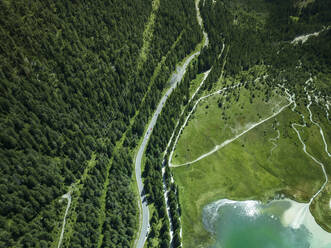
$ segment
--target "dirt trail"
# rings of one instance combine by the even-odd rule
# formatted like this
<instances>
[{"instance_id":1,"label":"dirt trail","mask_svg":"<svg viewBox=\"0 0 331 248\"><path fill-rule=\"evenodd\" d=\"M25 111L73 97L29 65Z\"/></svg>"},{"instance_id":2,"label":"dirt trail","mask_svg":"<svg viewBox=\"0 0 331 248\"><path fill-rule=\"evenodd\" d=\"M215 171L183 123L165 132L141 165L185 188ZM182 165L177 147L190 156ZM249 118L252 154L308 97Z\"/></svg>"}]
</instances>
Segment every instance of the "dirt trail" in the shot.
<instances>
[{"instance_id":1,"label":"dirt trail","mask_svg":"<svg viewBox=\"0 0 331 248\"><path fill-rule=\"evenodd\" d=\"M65 211L65 215L64 215L62 228L60 236L58 243L58 246L56 247L60 248L60 247L62 243L65 227L66 222L66 218L71 204L71 193L70 191L66 193L67 194L62 195L62 199L67 199L67 206Z\"/></svg>"},{"instance_id":2,"label":"dirt trail","mask_svg":"<svg viewBox=\"0 0 331 248\"><path fill-rule=\"evenodd\" d=\"M277 136L274 138L270 138L269 140L273 145L273 146L270 151L270 155L272 155L273 150L277 148L278 144L276 142L280 137L280 132L277 128Z\"/></svg>"},{"instance_id":3,"label":"dirt trail","mask_svg":"<svg viewBox=\"0 0 331 248\"><path fill-rule=\"evenodd\" d=\"M318 160L313 156L309 153L308 153L306 149L306 145L303 140L300 134L300 133L296 127L303 127L301 128L307 127L306 123L304 120L304 115L301 114L302 120L303 118L304 123L303 125L295 123L291 125L297 134L298 137L303 147L302 150L303 148L304 153L308 156L316 163L320 166L323 172L325 179L324 183L322 185L318 191L312 196L308 204L308 209L313 200L323 191L325 187L328 182L328 177L325 168L324 164ZM281 87L285 89L286 96L287 95L289 99L289 100L294 102L295 104L293 109L292 107L292 111L294 111L296 106L297 106L295 99L295 95L290 95L287 89L283 86ZM312 112L311 114L310 107L312 103L311 98L311 97L307 97L309 102L309 103L306 107L310 114L310 117L312 117ZM310 79L307 80L305 84L307 85L308 83L312 81L311 77ZM308 96L309 96L305 85L304 89L307 95Z\"/></svg>"},{"instance_id":4,"label":"dirt trail","mask_svg":"<svg viewBox=\"0 0 331 248\"><path fill-rule=\"evenodd\" d=\"M291 44L297 45L301 40L302 44L306 42L309 38L313 36L317 37L320 33L327 30L331 28L329 25L328 27L324 27L322 30L312 33L298 36L291 41Z\"/></svg>"},{"instance_id":5,"label":"dirt trail","mask_svg":"<svg viewBox=\"0 0 331 248\"><path fill-rule=\"evenodd\" d=\"M309 103L307 107L308 110L310 115L310 121L319 128L320 132L324 145L325 151L329 158L330 156L331 158L331 154L328 151L328 146L324 136L324 133L322 128L318 123L313 120L312 110L311 112L310 107L312 103L311 97L308 92L307 90L306 92L307 98L309 102Z\"/></svg>"},{"instance_id":6,"label":"dirt trail","mask_svg":"<svg viewBox=\"0 0 331 248\"><path fill-rule=\"evenodd\" d=\"M250 126L249 128L237 135L232 138L227 140L220 144L215 146L212 150L202 155L196 159L192 161L177 165L171 164L172 167L178 167L191 164L199 161L207 157L236 140L251 130L269 120L273 118L282 112L282 111L293 103L291 100L288 104L282 107L276 112L270 116L258 122L251 125Z\"/></svg>"}]
</instances>

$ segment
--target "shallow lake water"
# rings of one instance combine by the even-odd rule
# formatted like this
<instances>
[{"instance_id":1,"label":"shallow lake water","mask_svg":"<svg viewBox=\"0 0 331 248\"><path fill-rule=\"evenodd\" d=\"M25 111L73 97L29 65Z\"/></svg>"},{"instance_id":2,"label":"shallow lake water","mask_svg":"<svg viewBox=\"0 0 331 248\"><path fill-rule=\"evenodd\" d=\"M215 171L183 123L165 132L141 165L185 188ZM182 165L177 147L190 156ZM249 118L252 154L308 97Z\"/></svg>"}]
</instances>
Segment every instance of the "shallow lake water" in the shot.
<instances>
[{"instance_id":1,"label":"shallow lake water","mask_svg":"<svg viewBox=\"0 0 331 248\"><path fill-rule=\"evenodd\" d=\"M216 248L312 248L331 248L331 234L323 230L315 221L309 210L308 204L298 203L294 201L286 199L282 200L274 200L267 204L263 204L257 201L232 201L227 199L223 199L203 207L203 222L206 229L213 234L215 241L211 247Z\"/></svg>"}]
</instances>

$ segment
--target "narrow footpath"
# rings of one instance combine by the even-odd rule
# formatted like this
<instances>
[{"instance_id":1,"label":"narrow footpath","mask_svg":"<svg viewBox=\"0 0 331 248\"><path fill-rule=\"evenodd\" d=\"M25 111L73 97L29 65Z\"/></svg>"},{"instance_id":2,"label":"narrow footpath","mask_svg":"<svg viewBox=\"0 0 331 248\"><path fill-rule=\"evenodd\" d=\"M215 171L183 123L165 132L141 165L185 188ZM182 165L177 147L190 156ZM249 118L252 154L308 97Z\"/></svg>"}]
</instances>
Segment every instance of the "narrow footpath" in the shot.
<instances>
[{"instance_id":1,"label":"narrow footpath","mask_svg":"<svg viewBox=\"0 0 331 248\"><path fill-rule=\"evenodd\" d=\"M317 159L311 154L307 151L307 147L302 138L299 131L296 127L300 127L303 128L307 127L307 125L304 118L305 118L303 114L301 114L304 123L303 125L295 123L292 123L291 126L293 128L297 135L299 140L302 145L302 148L305 154L309 157L317 164L321 167L324 177L324 182L317 192L311 197L308 203L306 203L302 211L302 216L304 216L297 221L294 221L294 226L291 227L296 228L297 228L301 225L304 218L306 212L309 211L309 208L314 199L323 191L327 184L329 179L327 174L325 168L324 164ZM312 103L311 97L306 89L307 85L311 82L313 82L311 78L306 81L306 85L304 89L309 103L306 107L310 115L310 121L314 124L320 127L317 123L312 120L312 113L310 109L310 107ZM294 103L294 108L293 106L292 111L294 111L297 106L295 99L295 95L290 95L288 89L287 89L283 86L281 87L285 89L285 92L288 97L288 99ZM326 153L329 155L329 154L327 150L327 145L325 148ZM322 136L324 142L324 138L323 131L321 131Z\"/></svg>"},{"instance_id":2,"label":"narrow footpath","mask_svg":"<svg viewBox=\"0 0 331 248\"><path fill-rule=\"evenodd\" d=\"M207 157L216 152L222 148L236 140L251 130L269 120L273 118L282 112L282 111L293 103L294 102L290 100L290 102L289 103L282 107L276 112L270 116L258 122L253 124L247 129L246 130L230 139L227 140L220 144L215 146L212 150L202 155L196 159L192 161L177 165L171 164L171 162L170 163L172 167L178 167L195 163ZM173 156L169 157L172 158L172 157ZM168 160L171 161L170 159Z\"/></svg>"}]
</instances>

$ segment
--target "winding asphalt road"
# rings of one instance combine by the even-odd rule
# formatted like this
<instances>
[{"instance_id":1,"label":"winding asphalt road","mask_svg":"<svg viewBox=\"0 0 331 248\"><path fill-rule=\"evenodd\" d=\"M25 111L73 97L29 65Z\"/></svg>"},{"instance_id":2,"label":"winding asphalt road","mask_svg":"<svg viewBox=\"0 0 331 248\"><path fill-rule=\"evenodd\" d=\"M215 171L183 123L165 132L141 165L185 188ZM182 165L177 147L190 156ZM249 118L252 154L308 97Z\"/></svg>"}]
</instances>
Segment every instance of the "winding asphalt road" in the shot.
<instances>
[{"instance_id":1,"label":"winding asphalt road","mask_svg":"<svg viewBox=\"0 0 331 248\"><path fill-rule=\"evenodd\" d=\"M149 229L149 212L147 200L145 195L143 191L143 185L141 175L141 167L143 155L152 131L156 123L159 114L164 106L164 104L169 96L177 85L180 82L184 75L187 67L193 58L201 52L196 52L186 59L186 60L182 66L178 66L176 72L172 76L170 82L171 86L170 87L163 96L160 101L155 112L154 113L152 118L148 125L147 131L144 135L144 139L140 146L136 157L135 164L135 169L136 179L138 187L140 200L140 221L141 227L139 235L136 241L136 248L143 248L146 240Z\"/></svg>"}]
</instances>

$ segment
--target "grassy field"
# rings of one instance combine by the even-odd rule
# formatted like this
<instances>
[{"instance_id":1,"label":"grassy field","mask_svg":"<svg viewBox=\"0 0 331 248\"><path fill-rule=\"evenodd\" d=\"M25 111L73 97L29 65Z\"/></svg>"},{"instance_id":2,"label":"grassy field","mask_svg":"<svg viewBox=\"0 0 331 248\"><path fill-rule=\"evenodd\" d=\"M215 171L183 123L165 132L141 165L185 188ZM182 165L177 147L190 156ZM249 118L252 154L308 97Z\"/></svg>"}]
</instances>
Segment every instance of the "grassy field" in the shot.
<instances>
[{"instance_id":1,"label":"grassy field","mask_svg":"<svg viewBox=\"0 0 331 248\"><path fill-rule=\"evenodd\" d=\"M308 128L302 128L301 135L305 138L305 142L307 146L307 151L315 157L319 159L325 166L326 171L329 176L329 181L325 189L317 198L312 204L311 209L318 224L322 226L326 230L331 230L331 210L330 206L331 194L331 160L328 156L325 150L324 144L321 139L320 129L314 124L310 123ZM327 143L329 152L330 152L331 135L329 126L326 118L325 111L316 105L313 104L311 107L313 114L313 120L318 123L319 123L323 130L324 135ZM308 111L304 114L308 116ZM309 124L308 118L306 118L306 119Z\"/></svg>"},{"instance_id":2,"label":"grassy field","mask_svg":"<svg viewBox=\"0 0 331 248\"><path fill-rule=\"evenodd\" d=\"M197 89L201 82L202 82L204 75L205 74L201 73L197 75L195 79L190 82L189 94L189 98L190 100L192 96Z\"/></svg>"},{"instance_id":3,"label":"grassy field","mask_svg":"<svg viewBox=\"0 0 331 248\"><path fill-rule=\"evenodd\" d=\"M140 52L138 59L137 66L138 72L142 68L144 63L146 62L149 49L151 41L152 41L155 23L156 15L158 11L160 4L160 0L156 0L152 1L152 11L144 30L143 35L143 45L140 51Z\"/></svg>"},{"instance_id":4,"label":"grassy field","mask_svg":"<svg viewBox=\"0 0 331 248\"><path fill-rule=\"evenodd\" d=\"M217 94L206 99L199 103L196 112L192 115L177 144L172 163L175 164L180 164L191 161L203 154L209 151L215 146L247 129L249 125L269 116L281 108L281 106L285 105L289 102L283 97L278 95L275 90L267 103L265 100L265 96L258 90L253 91L254 97L251 90L242 86L234 90L230 93L222 94ZM264 87L259 83L255 83L255 87L260 88ZM238 80L231 82L235 84L241 81ZM247 84L253 84L247 81Z\"/></svg>"},{"instance_id":5,"label":"grassy field","mask_svg":"<svg viewBox=\"0 0 331 248\"><path fill-rule=\"evenodd\" d=\"M204 228L202 222L202 210L205 205L222 198L228 198L236 200L251 199L266 201L271 199L278 193L283 193L289 197L301 202L307 202L310 198L320 187L324 181L321 168L303 152L301 144L295 132L291 127L291 123L300 123L301 119L300 115L294 112L288 107L278 115L253 129L235 141L209 156L193 164L179 167L173 169L175 180L180 190L180 201L182 208L183 242L185 247L203 247L212 242L212 237ZM233 93L227 101L223 101L222 108L218 108L218 100L221 96L212 97L200 104L192 118L183 132L175 151L174 164L187 162L210 150L215 144L219 144L226 139L235 135L238 131L243 130L248 123L256 122L272 114L272 110L279 107L275 107L278 102L280 107L286 104L287 100L275 92L267 104L263 99L264 95L257 89L253 90L255 96L252 104L249 100L252 96L243 86L237 102ZM307 145L307 151L310 152L326 165L328 174L331 175L330 160L326 155L318 128L310 123L308 112L302 103L297 109L306 116L308 127L299 129L300 133ZM331 186L330 181L326 189L311 206L314 215L319 223L323 223L323 227L330 230L331 218L331 211L329 205ZM322 126L325 131L326 139L330 142L329 132L324 119ZM221 118L224 111L226 118ZM318 111L313 106L312 111ZM280 135L277 140L278 130ZM317 116L313 120L318 121Z\"/></svg>"}]
</instances>

